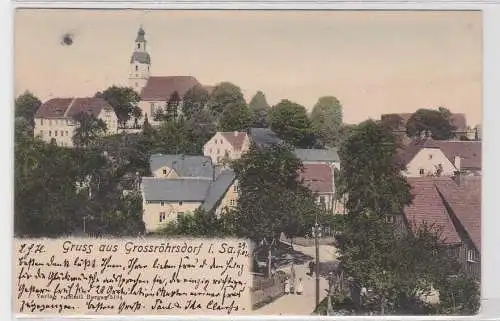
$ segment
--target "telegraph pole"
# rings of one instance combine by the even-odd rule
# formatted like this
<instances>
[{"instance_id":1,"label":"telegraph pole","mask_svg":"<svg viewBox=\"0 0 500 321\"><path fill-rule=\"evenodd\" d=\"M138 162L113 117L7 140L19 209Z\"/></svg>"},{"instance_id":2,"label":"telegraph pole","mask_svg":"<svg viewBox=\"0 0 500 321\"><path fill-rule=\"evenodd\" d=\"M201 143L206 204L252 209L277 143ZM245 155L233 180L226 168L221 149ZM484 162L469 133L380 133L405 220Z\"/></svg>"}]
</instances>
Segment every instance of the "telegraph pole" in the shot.
<instances>
[{"instance_id":1,"label":"telegraph pole","mask_svg":"<svg viewBox=\"0 0 500 321\"><path fill-rule=\"evenodd\" d=\"M317 221L317 216L314 228L315 248L315 264L316 284L316 307L319 306L320 300L320 278L319 274L320 270L319 265L319 236L320 230L319 225Z\"/></svg>"}]
</instances>

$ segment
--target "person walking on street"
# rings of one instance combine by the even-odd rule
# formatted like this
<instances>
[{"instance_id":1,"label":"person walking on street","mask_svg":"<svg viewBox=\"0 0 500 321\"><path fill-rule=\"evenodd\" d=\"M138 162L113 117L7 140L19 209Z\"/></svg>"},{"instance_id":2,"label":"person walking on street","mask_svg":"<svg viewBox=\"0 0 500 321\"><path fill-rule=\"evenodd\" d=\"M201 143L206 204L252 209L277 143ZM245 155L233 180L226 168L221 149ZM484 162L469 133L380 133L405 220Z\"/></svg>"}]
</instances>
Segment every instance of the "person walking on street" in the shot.
<instances>
[{"instance_id":1,"label":"person walking on street","mask_svg":"<svg viewBox=\"0 0 500 321\"><path fill-rule=\"evenodd\" d=\"M314 271L315 263L312 261L310 261L308 265L309 269L309 274L312 278Z\"/></svg>"},{"instance_id":2,"label":"person walking on street","mask_svg":"<svg viewBox=\"0 0 500 321\"><path fill-rule=\"evenodd\" d=\"M303 287L302 278L300 278L299 277L297 286L296 290L296 294L298 295L302 295L303 291Z\"/></svg>"},{"instance_id":3,"label":"person walking on street","mask_svg":"<svg viewBox=\"0 0 500 321\"><path fill-rule=\"evenodd\" d=\"M291 283L290 292L293 293L294 293L296 285L296 274L294 265L292 262L291 269Z\"/></svg>"}]
</instances>

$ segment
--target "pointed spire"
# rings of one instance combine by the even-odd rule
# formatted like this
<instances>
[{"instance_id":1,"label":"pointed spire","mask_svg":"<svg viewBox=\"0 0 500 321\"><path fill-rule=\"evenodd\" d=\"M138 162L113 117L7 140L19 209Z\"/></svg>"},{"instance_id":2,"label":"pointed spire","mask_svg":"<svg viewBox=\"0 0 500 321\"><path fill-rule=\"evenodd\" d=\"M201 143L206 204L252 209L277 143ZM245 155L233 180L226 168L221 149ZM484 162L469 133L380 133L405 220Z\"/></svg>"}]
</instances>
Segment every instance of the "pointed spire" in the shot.
<instances>
[{"instance_id":1,"label":"pointed spire","mask_svg":"<svg viewBox=\"0 0 500 321\"><path fill-rule=\"evenodd\" d=\"M136 42L145 42L145 32L143 28L142 24L141 24L137 34Z\"/></svg>"}]
</instances>

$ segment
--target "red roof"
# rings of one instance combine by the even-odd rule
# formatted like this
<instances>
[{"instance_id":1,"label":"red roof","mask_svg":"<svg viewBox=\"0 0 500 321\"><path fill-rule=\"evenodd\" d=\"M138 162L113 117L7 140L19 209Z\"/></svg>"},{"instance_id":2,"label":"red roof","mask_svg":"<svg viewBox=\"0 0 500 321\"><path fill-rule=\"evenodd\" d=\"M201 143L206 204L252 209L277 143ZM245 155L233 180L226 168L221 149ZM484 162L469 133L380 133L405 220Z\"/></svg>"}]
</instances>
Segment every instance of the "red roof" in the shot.
<instances>
[{"instance_id":1,"label":"red roof","mask_svg":"<svg viewBox=\"0 0 500 321\"><path fill-rule=\"evenodd\" d=\"M179 95L182 98L187 91L193 87L200 84L197 79L191 76L168 76L166 77L150 77L141 92L141 100L146 101L167 101L176 90Z\"/></svg>"},{"instance_id":2,"label":"red roof","mask_svg":"<svg viewBox=\"0 0 500 321\"><path fill-rule=\"evenodd\" d=\"M412 188L411 192L414 197L412 204L404 208L404 214L412 229L418 228L422 224L435 225L436 228L441 228L441 236L446 244L456 244L462 242L453 224L446 208L439 194L435 184L438 181L445 180L453 182L451 178L437 177L420 177L418 178L407 178L408 182Z\"/></svg>"},{"instance_id":3,"label":"red roof","mask_svg":"<svg viewBox=\"0 0 500 321\"><path fill-rule=\"evenodd\" d=\"M439 148L453 165L455 162L455 157L458 156L461 158L461 169L482 169L482 146L480 141L454 141L434 140L430 138L421 139L419 138L412 141L403 148L398 151L398 158L406 165L413 159L422 148Z\"/></svg>"},{"instance_id":4,"label":"red roof","mask_svg":"<svg viewBox=\"0 0 500 321\"><path fill-rule=\"evenodd\" d=\"M429 177L407 178L408 182L412 189L412 194L414 197L412 204L404 208L404 215L413 228L417 227L424 222L428 224L434 224L441 228L442 236L446 244L454 244L463 242L459 230L462 230L457 226L455 226L452 219L456 218L478 250L480 250L481 238L481 177L475 176L462 176L459 184L456 183L453 178L445 177Z\"/></svg>"},{"instance_id":5,"label":"red roof","mask_svg":"<svg viewBox=\"0 0 500 321\"><path fill-rule=\"evenodd\" d=\"M455 132L465 132L467 127L465 114L461 113L453 113L451 116L451 122L456 128ZM381 115L381 120L385 120L384 119L392 116L392 117L396 116L396 115L400 117L402 122L398 130L405 131L406 131L406 124L407 122L413 114L411 113L396 113L394 114L387 114Z\"/></svg>"},{"instance_id":6,"label":"red roof","mask_svg":"<svg viewBox=\"0 0 500 321\"><path fill-rule=\"evenodd\" d=\"M240 132L234 131L236 132L221 132L221 135L231 144L233 148L237 149L241 149L244 141L247 136L247 132Z\"/></svg>"},{"instance_id":7,"label":"red roof","mask_svg":"<svg viewBox=\"0 0 500 321\"><path fill-rule=\"evenodd\" d=\"M300 174L300 178L303 179L303 183L314 192L321 193L333 193L333 176L332 169L329 165L323 164L303 164L303 170Z\"/></svg>"},{"instance_id":8,"label":"red roof","mask_svg":"<svg viewBox=\"0 0 500 321\"><path fill-rule=\"evenodd\" d=\"M103 98L87 97L81 98L53 98L42 104L38 110L35 117L40 118L72 118L81 112L86 112L96 116L98 116L102 109L113 109Z\"/></svg>"},{"instance_id":9,"label":"red roof","mask_svg":"<svg viewBox=\"0 0 500 321\"><path fill-rule=\"evenodd\" d=\"M436 185L440 193L451 209L452 213L458 220L475 246L480 252L481 248L481 177L475 176L462 176L459 184L457 184L453 181L439 181Z\"/></svg>"}]
</instances>

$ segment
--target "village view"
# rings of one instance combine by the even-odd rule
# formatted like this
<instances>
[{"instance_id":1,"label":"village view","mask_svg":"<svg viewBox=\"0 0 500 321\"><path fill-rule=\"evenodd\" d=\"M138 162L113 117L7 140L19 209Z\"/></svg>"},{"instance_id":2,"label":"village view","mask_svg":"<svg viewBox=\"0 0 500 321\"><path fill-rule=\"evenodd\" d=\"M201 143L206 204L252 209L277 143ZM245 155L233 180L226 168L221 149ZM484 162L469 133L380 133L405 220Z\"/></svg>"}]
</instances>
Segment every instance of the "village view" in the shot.
<instances>
[{"instance_id":1,"label":"village view","mask_svg":"<svg viewBox=\"0 0 500 321\"><path fill-rule=\"evenodd\" d=\"M237 237L251 240L253 245L253 271L252 300L254 312L259 314L384 315L476 314L479 308L481 232L481 124L469 126L464 114L454 113L453 106L423 106L412 113L388 114L356 124L344 124L342 98L326 92L310 109L285 98L271 107L260 90L247 102L240 87L229 79L207 87L192 76L151 76L145 29L141 27L137 33L129 65L129 87L111 85L86 97L66 97L64 92L44 102L28 91L16 98L15 106L15 235L19 237L102 236L127 237Z\"/></svg>"}]
</instances>

